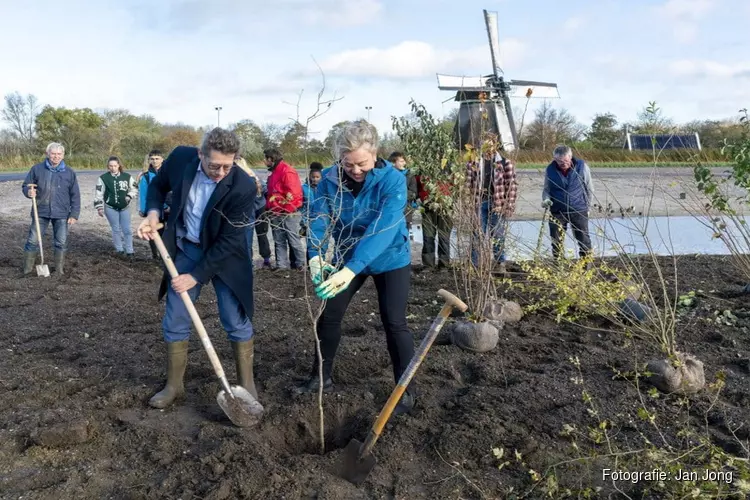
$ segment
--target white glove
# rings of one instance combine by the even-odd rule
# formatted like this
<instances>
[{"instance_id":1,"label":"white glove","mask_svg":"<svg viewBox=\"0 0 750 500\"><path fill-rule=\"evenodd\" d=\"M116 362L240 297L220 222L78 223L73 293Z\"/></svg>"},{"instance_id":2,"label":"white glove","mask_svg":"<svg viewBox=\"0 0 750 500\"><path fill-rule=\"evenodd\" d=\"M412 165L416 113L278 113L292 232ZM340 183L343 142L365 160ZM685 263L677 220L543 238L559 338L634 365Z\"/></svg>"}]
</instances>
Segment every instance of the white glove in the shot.
<instances>
[{"instance_id":1,"label":"white glove","mask_svg":"<svg viewBox=\"0 0 750 500\"><path fill-rule=\"evenodd\" d=\"M545 199L542 203L542 208L548 208L552 206L552 201L549 199Z\"/></svg>"},{"instance_id":2,"label":"white glove","mask_svg":"<svg viewBox=\"0 0 750 500\"><path fill-rule=\"evenodd\" d=\"M322 282L324 277L323 274L325 272L332 272L336 270L333 266L325 261L319 256L315 256L310 259L308 263L309 268L311 277L313 284L318 285Z\"/></svg>"}]
</instances>

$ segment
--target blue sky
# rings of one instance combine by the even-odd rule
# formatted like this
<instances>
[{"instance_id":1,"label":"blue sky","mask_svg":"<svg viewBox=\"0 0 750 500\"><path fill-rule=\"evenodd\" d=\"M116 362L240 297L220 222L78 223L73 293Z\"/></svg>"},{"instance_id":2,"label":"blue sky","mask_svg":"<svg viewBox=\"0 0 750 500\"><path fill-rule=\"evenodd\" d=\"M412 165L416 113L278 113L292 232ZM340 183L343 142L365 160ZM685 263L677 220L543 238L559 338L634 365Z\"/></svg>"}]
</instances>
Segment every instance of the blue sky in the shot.
<instances>
[{"instance_id":1,"label":"blue sky","mask_svg":"<svg viewBox=\"0 0 750 500\"><path fill-rule=\"evenodd\" d=\"M596 112L612 111L622 120L634 120L639 110L653 99L670 116L681 122L697 118L735 117L739 109L750 105L750 48L746 33L750 17L750 2L744 0L483 0L265 0L67 0L33 0L3 4L4 27L0 32L0 92L34 93L42 104L67 107L126 108L137 114L149 113L160 121L207 125L216 123L215 106L222 106L221 125L247 118L262 122L286 123L297 114L294 104L301 89L300 114L303 119L313 111L321 80L312 58L325 70L328 97L344 97L310 126L312 132L325 132L335 122L366 116L365 106L372 106L371 119L381 132L390 130L390 116L408 113L408 101L413 97L439 116L455 107L450 93L437 90L436 72L474 76L492 71L482 9L498 11L501 54L506 77L557 82L561 97L552 104L566 108L587 125ZM513 106L522 107L525 100L516 99ZM540 103L532 99L530 110Z\"/></svg>"}]
</instances>

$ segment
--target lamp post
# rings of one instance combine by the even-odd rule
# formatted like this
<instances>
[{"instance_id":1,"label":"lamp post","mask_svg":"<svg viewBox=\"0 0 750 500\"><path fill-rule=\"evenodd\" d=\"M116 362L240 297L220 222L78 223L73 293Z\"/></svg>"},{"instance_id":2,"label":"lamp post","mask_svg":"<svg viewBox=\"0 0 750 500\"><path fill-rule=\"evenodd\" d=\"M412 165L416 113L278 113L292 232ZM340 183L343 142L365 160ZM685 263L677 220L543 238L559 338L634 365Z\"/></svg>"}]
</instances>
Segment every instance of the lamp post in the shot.
<instances>
[{"instance_id":1,"label":"lamp post","mask_svg":"<svg viewBox=\"0 0 750 500\"><path fill-rule=\"evenodd\" d=\"M217 127L220 127L220 113L223 108L220 106L218 106L214 108L217 112Z\"/></svg>"},{"instance_id":2,"label":"lamp post","mask_svg":"<svg viewBox=\"0 0 750 500\"><path fill-rule=\"evenodd\" d=\"M365 108L367 111L367 117L368 123L370 120L370 112L372 108L372 106L366 106Z\"/></svg>"}]
</instances>

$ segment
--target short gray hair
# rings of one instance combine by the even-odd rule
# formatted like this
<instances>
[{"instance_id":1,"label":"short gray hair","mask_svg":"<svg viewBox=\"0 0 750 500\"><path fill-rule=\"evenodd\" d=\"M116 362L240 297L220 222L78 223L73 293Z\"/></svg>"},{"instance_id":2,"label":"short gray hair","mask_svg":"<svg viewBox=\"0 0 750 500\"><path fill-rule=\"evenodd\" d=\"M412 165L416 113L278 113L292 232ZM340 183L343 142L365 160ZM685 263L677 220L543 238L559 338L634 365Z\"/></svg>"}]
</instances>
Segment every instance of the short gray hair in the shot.
<instances>
[{"instance_id":1,"label":"short gray hair","mask_svg":"<svg viewBox=\"0 0 750 500\"><path fill-rule=\"evenodd\" d=\"M553 152L553 157L556 158L563 158L569 155L573 156L572 155L572 151L570 147L566 145L560 145L556 146Z\"/></svg>"},{"instance_id":2,"label":"short gray hair","mask_svg":"<svg viewBox=\"0 0 750 500\"><path fill-rule=\"evenodd\" d=\"M55 142L53 142L48 144L45 150L45 154L49 155L51 151L56 150L61 150L63 154L65 153L65 149L63 145L59 143Z\"/></svg>"},{"instance_id":3,"label":"short gray hair","mask_svg":"<svg viewBox=\"0 0 750 500\"><path fill-rule=\"evenodd\" d=\"M354 151L363 147L366 147L372 151L377 152L379 145L379 141L377 129L371 124L365 120L361 119L356 121L350 122L341 129L334 140L333 147L333 153L335 158L340 159L342 155Z\"/></svg>"},{"instance_id":4,"label":"short gray hair","mask_svg":"<svg viewBox=\"0 0 750 500\"><path fill-rule=\"evenodd\" d=\"M217 127L206 133L201 144L200 150L204 156L210 155L211 151L216 151L225 154L237 155L241 147L241 143L236 134L228 130Z\"/></svg>"}]
</instances>

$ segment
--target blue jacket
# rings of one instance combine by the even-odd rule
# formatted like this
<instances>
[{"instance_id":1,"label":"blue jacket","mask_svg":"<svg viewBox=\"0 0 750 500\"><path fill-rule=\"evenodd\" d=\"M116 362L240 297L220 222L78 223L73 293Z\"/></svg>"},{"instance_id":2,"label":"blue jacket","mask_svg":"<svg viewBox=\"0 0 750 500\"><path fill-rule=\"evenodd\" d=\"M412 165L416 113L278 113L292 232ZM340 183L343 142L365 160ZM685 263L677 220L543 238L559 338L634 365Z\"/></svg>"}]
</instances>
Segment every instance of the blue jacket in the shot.
<instances>
[{"instance_id":1,"label":"blue jacket","mask_svg":"<svg viewBox=\"0 0 750 500\"><path fill-rule=\"evenodd\" d=\"M340 182L341 168L335 165L324 170L310 209L310 221L307 241L310 259L319 254L318 248L327 240L329 235L333 236L335 244L333 265L343 264L356 274L378 274L406 266L411 263L410 241L404 214L406 203L406 177L385 160L379 158L375 166L367 175L362 189L356 197Z\"/></svg>"},{"instance_id":2,"label":"blue jacket","mask_svg":"<svg viewBox=\"0 0 750 500\"><path fill-rule=\"evenodd\" d=\"M22 185L22 191L25 196L30 199L28 192L28 184L37 184L37 204L38 214L40 218L58 219L79 218L81 205L80 196L80 191L75 172L63 162L53 171L46 159L44 162L34 165L28 173Z\"/></svg>"},{"instance_id":3,"label":"blue jacket","mask_svg":"<svg viewBox=\"0 0 750 500\"><path fill-rule=\"evenodd\" d=\"M591 198L593 193L589 192L590 187L587 183L587 179L590 175L587 171L588 167L582 159L573 158L573 165L567 175L563 176L554 162L550 163L546 170L546 179L543 197L548 195L552 203L550 213L564 213L573 212L584 213L588 212Z\"/></svg>"},{"instance_id":4,"label":"blue jacket","mask_svg":"<svg viewBox=\"0 0 750 500\"><path fill-rule=\"evenodd\" d=\"M143 213L147 213L147 202L148 188L157 172L151 167L149 167L148 171L141 176L138 187L139 193L139 212ZM168 209L171 203L171 193L166 196L166 201L164 205L164 209Z\"/></svg>"}]
</instances>

